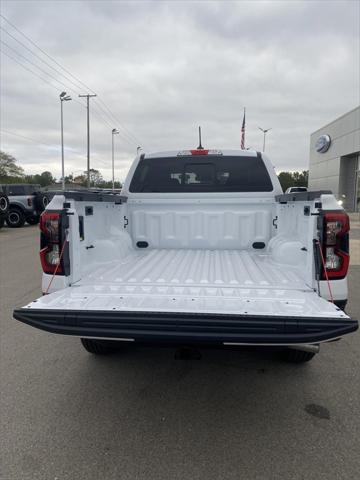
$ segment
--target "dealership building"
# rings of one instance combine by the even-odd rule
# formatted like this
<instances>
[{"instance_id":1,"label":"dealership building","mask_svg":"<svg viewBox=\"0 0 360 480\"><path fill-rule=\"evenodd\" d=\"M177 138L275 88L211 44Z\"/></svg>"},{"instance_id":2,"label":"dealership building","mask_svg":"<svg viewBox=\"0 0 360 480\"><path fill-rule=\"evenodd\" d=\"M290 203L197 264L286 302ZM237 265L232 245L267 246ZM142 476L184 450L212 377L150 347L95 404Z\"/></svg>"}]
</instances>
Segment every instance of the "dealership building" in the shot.
<instances>
[{"instance_id":1,"label":"dealership building","mask_svg":"<svg viewBox=\"0 0 360 480\"><path fill-rule=\"evenodd\" d=\"M339 200L343 200L343 205L349 212L360 211L360 106L359 106L328 124L311 134L310 144L309 189L314 190L331 190Z\"/></svg>"}]
</instances>

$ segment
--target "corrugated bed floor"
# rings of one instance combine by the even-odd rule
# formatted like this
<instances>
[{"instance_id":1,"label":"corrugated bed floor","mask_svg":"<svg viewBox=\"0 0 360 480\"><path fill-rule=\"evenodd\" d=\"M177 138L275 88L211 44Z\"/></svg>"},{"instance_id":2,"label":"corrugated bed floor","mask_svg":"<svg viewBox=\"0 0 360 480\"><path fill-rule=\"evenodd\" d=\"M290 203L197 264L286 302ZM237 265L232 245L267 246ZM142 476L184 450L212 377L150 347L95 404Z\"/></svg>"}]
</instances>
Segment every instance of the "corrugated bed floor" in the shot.
<instances>
[{"instance_id":1,"label":"corrugated bed floor","mask_svg":"<svg viewBox=\"0 0 360 480\"><path fill-rule=\"evenodd\" d=\"M150 250L148 251L134 251L122 261L99 264L98 268L93 268L92 273L70 287L42 297L28 306L30 308L49 308L65 310L104 310L158 312L183 312L258 315L295 316L340 317L345 315L332 304L320 297L302 281L297 273L296 268L273 263L268 255L245 251L175 250Z\"/></svg>"},{"instance_id":2,"label":"corrugated bed floor","mask_svg":"<svg viewBox=\"0 0 360 480\"><path fill-rule=\"evenodd\" d=\"M296 268L277 264L271 261L268 255L245 251L231 250L216 251L206 250L152 250L148 251L135 251L120 262L102 264L77 284L101 284L149 286L155 286L168 285L177 286L228 287L298 289L308 289L302 279L297 275Z\"/></svg>"}]
</instances>

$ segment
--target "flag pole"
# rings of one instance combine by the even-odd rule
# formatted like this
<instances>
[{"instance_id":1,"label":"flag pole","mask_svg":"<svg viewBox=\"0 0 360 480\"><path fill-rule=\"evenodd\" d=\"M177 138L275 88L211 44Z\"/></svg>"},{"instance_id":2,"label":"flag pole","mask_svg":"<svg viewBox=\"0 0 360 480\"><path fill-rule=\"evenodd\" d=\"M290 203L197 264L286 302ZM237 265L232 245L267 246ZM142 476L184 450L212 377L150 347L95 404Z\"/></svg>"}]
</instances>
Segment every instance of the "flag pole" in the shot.
<instances>
[{"instance_id":1,"label":"flag pole","mask_svg":"<svg viewBox=\"0 0 360 480\"><path fill-rule=\"evenodd\" d=\"M241 149L244 150L245 148L245 124L246 108L244 107L243 119L241 131Z\"/></svg>"}]
</instances>

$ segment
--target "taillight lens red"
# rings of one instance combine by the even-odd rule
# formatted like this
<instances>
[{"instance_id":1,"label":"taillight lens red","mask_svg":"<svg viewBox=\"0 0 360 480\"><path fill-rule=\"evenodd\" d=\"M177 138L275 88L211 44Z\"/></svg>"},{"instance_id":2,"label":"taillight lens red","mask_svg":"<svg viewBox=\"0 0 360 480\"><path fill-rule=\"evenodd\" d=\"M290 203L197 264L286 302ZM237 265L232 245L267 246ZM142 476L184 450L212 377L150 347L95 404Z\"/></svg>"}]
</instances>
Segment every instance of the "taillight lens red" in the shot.
<instances>
[{"instance_id":1,"label":"taillight lens red","mask_svg":"<svg viewBox=\"0 0 360 480\"><path fill-rule=\"evenodd\" d=\"M208 149L192 149L194 150L190 150L192 155L208 155L209 151Z\"/></svg>"},{"instance_id":2,"label":"taillight lens red","mask_svg":"<svg viewBox=\"0 0 360 480\"><path fill-rule=\"evenodd\" d=\"M338 236L346 234L349 230L349 220L348 215L344 213L337 214L331 213L333 214L327 213L326 215L325 213L326 243L328 246L332 245L336 245L337 240Z\"/></svg>"},{"instance_id":3,"label":"taillight lens red","mask_svg":"<svg viewBox=\"0 0 360 480\"><path fill-rule=\"evenodd\" d=\"M49 240L51 242L59 242L60 218L60 213L52 213L44 212L40 218L40 229Z\"/></svg>"},{"instance_id":4,"label":"taillight lens red","mask_svg":"<svg viewBox=\"0 0 360 480\"><path fill-rule=\"evenodd\" d=\"M337 279L344 278L347 273L349 265L349 241L348 237L349 227L349 216L344 212L332 212L324 214L323 219L322 244L323 254L325 261L325 265L329 279ZM322 273L322 278L326 279L324 270Z\"/></svg>"},{"instance_id":5,"label":"taillight lens red","mask_svg":"<svg viewBox=\"0 0 360 480\"><path fill-rule=\"evenodd\" d=\"M42 267L44 273L52 274L56 271L57 274L62 274L62 267L60 263L61 239L61 218L60 213L47 212L45 211L40 218L41 242L40 258Z\"/></svg>"}]
</instances>

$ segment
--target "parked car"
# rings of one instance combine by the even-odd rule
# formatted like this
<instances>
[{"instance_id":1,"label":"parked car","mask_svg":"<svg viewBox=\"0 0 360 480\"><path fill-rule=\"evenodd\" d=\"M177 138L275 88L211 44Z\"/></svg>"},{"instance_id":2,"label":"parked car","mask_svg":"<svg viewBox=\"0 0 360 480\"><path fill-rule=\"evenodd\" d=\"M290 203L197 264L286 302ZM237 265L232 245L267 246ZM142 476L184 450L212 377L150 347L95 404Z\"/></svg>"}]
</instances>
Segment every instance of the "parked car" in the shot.
<instances>
[{"instance_id":1,"label":"parked car","mask_svg":"<svg viewBox=\"0 0 360 480\"><path fill-rule=\"evenodd\" d=\"M8 212L9 205L9 201L7 195L1 191L1 187L0 189L0 228L2 228L6 219Z\"/></svg>"},{"instance_id":2,"label":"parked car","mask_svg":"<svg viewBox=\"0 0 360 480\"><path fill-rule=\"evenodd\" d=\"M304 192L308 191L308 188L304 186L294 186L286 189L285 193L295 193Z\"/></svg>"},{"instance_id":3,"label":"parked car","mask_svg":"<svg viewBox=\"0 0 360 480\"><path fill-rule=\"evenodd\" d=\"M40 218L43 296L14 312L15 319L49 332L81 337L85 350L95 354L109 353L123 344L147 343L226 346L243 345L276 346L290 362L309 361L319 350L319 343L332 341L356 330L359 323L344 312L348 294L347 277L349 262L348 238L349 218L330 192L319 191L284 194L270 161L265 154L253 151L196 150L138 155L131 167L120 196L96 192L64 192L54 197Z\"/></svg>"},{"instance_id":4,"label":"parked car","mask_svg":"<svg viewBox=\"0 0 360 480\"><path fill-rule=\"evenodd\" d=\"M39 221L39 217L46 207L48 203L48 195L40 190L40 185L30 184L7 184L5 185L0 185L3 191L8 197L9 203L9 207L6 219L6 222L9 227L14 228L22 227L26 221L31 225L36 225Z\"/></svg>"}]
</instances>

